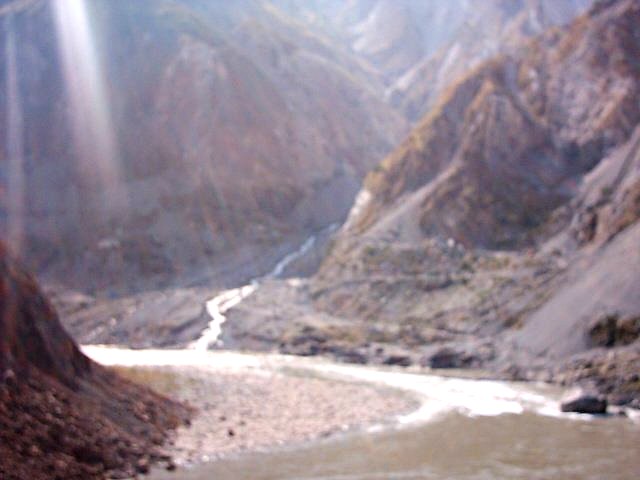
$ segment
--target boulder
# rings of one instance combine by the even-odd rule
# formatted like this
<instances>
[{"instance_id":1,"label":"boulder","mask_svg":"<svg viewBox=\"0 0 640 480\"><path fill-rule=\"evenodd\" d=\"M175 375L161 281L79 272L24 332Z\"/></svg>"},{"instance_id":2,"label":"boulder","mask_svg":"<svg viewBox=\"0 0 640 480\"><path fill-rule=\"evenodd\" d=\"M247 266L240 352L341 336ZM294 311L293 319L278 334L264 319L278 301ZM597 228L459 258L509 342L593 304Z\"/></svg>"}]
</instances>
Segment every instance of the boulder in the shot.
<instances>
[{"instance_id":1,"label":"boulder","mask_svg":"<svg viewBox=\"0 0 640 480\"><path fill-rule=\"evenodd\" d=\"M411 358L407 355L399 354L394 354L386 357L383 362L384 365L400 366L405 367L411 366L413 362L412 362Z\"/></svg>"},{"instance_id":2,"label":"boulder","mask_svg":"<svg viewBox=\"0 0 640 480\"><path fill-rule=\"evenodd\" d=\"M592 346L597 347L611 347L628 345L634 343L640 336L640 317L635 316L621 317L617 314L610 314L598 318L589 326L588 335Z\"/></svg>"},{"instance_id":3,"label":"boulder","mask_svg":"<svg viewBox=\"0 0 640 480\"><path fill-rule=\"evenodd\" d=\"M421 365L437 369L462 368L468 367L472 361L467 354L463 352L457 351L447 347L443 347L430 356L421 361Z\"/></svg>"},{"instance_id":4,"label":"boulder","mask_svg":"<svg viewBox=\"0 0 640 480\"><path fill-rule=\"evenodd\" d=\"M561 403L561 412L571 412L589 414L605 414L607 411L607 401L605 397L596 394L580 392L568 398Z\"/></svg>"}]
</instances>

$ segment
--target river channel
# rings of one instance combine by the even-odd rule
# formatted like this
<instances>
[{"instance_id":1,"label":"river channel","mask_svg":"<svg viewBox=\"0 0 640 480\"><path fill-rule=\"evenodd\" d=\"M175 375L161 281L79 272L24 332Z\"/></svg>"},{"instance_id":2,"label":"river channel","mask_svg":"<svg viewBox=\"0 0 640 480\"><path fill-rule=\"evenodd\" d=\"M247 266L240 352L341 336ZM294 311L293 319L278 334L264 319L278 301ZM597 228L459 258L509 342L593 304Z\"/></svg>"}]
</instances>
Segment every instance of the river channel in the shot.
<instances>
[{"instance_id":1,"label":"river channel","mask_svg":"<svg viewBox=\"0 0 640 480\"><path fill-rule=\"evenodd\" d=\"M420 400L413 411L393 418L384 423L332 435L326 438L229 455L210 461L184 465L176 472L154 471L149 478L153 480L274 480L475 479L640 479L640 421L634 413L629 417L595 417L559 413L558 402L564 392L548 385L502 382L445 376L435 372L409 372L395 369L337 364L320 359L297 358L279 355L243 354L228 352L199 352L192 349L168 351L135 351L105 347L85 347L86 353L102 363L129 368L177 369L186 375L192 368L209 371L211 375L227 370L258 372L269 372L313 378L322 377L402 391Z\"/></svg>"},{"instance_id":2,"label":"river channel","mask_svg":"<svg viewBox=\"0 0 640 480\"><path fill-rule=\"evenodd\" d=\"M112 347L86 346L83 351L100 363L145 373L135 378L163 391L156 379L169 375L171 386L163 392L184 400L180 390L197 388L197 397L214 398L226 385L209 380L235 373L230 383L237 384L258 377L273 379L275 390L282 385L293 390L271 420L287 415L289 397L295 422L299 411L310 417L314 416L314 398L298 399L301 390L308 390L304 380L317 383L318 379L381 389L391 395L405 395L415 401L415 408L379 422L328 435L310 435L314 439L286 441L287 435L269 437L274 443L229 454L201 455L199 461L183 462L177 473L155 470L148 478L155 480L399 480L460 479L476 480L527 479L636 480L640 478L640 414L631 410L624 416L596 417L559 412L559 401L566 392L551 385L483 380L465 372L409 371L399 369L339 364L322 359L208 350L213 345L220 345L219 337L228 311L257 290L264 279L280 277L289 265L306 254L314 245L317 236L311 236L296 250L282 258L271 272L244 286L220 292L206 303L211 321L200 337L184 350L132 350ZM352 408L353 418L368 418L354 413L373 408L351 391L349 399L335 395L336 409ZM207 450L207 442L212 430L227 430L215 421L196 431L202 451L213 452L226 446L224 436ZM334 397L330 389L323 406L333 408ZM311 405L310 409L295 410L301 401ZM283 377L295 377L296 383L281 382ZM241 396L246 392L241 389L234 395ZM263 401L279 397L272 394Z\"/></svg>"}]
</instances>

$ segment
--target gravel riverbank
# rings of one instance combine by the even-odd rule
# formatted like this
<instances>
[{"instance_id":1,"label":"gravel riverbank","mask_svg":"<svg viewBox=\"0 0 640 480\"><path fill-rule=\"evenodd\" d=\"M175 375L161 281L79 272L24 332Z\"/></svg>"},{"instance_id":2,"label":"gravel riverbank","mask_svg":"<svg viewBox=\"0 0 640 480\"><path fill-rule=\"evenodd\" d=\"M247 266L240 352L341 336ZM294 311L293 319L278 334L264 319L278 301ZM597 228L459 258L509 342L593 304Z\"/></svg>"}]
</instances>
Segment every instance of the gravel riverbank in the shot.
<instances>
[{"instance_id":1,"label":"gravel riverbank","mask_svg":"<svg viewBox=\"0 0 640 480\"><path fill-rule=\"evenodd\" d=\"M361 383L345 382L310 376L310 372L254 370L216 371L191 366L163 367L117 367L120 373L138 382L146 384L194 407L197 412L190 427L178 430L172 452L177 464L196 463L249 450L258 450L293 444L379 423L383 423L417 408L419 402L403 392Z\"/></svg>"}]
</instances>

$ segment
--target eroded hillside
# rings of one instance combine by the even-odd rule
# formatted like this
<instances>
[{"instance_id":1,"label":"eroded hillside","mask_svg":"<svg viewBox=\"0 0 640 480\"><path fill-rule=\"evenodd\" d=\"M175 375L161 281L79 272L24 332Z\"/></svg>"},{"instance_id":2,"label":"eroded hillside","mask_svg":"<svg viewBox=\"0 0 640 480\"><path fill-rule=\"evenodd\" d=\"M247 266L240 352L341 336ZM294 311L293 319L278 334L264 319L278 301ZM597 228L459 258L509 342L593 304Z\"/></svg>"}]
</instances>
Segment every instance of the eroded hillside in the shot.
<instances>
[{"instance_id":1,"label":"eroded hillside","mask_svg":"<svg viewBox=\"0 0 640 480\"><path fill-rule=\"evenodd\" d=\"M416 217L422 234L439 234L468 246L497 247L519 246L532 241L537 228L544 224L553 210L576 194L576 182L599 162L611 148L627 141L640 118L640 110L635 100L639 91L635 6L628 2L578 20L566 33L551 31L530 44L524 56L499 57L484 64L454 83L403 144L366 178L364 188L372 197L353 224L354 231L361 233L378 229L402 229L403 217L411 225ZM416 207L402 214L397 211L405 208L411 196Z\"/></svg>"}]
</instances>

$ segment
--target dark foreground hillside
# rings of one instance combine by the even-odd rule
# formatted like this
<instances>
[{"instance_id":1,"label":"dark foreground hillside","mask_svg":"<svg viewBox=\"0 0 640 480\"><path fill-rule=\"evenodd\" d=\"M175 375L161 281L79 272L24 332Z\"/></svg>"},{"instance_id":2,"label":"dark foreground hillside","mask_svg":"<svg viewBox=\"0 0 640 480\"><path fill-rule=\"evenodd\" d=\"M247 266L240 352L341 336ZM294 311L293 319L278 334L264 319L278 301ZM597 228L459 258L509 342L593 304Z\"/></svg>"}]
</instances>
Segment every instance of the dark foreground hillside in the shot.
<instances>
[{"instance_id":1,"label":"dark foreground hillside","mask_svg":"<svg viewBox=\"0 0 640 480\"><path fill-rule=\"evenodd\" d=\"M167 439L168 432L186 421L189 415L188 409L148 390L126 381L87 358L61 327L57 314L41 292L33 277L23 270L0 243L0 476L3 480L22 479L83 479L102 478L107 474L123 477L146 471L153 462L163 461L170 465L170 458L162 453L161 446Z\"/></svg>"}]
</instances>

